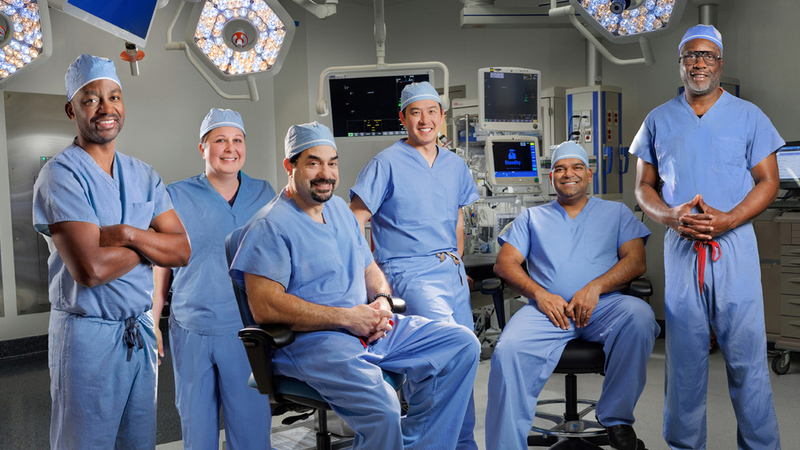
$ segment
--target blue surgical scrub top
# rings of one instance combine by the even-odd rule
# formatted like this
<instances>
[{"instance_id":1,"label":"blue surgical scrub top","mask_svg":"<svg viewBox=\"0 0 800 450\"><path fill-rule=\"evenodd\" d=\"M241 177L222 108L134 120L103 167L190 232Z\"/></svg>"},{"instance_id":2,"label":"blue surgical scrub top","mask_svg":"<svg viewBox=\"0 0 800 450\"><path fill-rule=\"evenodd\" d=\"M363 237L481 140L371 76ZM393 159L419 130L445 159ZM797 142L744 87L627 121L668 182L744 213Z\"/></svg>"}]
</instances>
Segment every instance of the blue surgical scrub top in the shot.
<instances>
[{"instance_id":1,"label":"blue surgical scrub top","mask_svg":"<svg viewBox=\"0 0 800 450\"><path fill-rule=\"evenodd\" d=\"M184 329L204 334L237 332L242 326L237 304L230 283L224 242L228 233L246 224L253 215L275 197L275 191L267 181L252 178L240 172L240 186L232 206L219 194L203 174L170 184L167 188L176 211L184 224L192 246L192 254L187 266L172 269L173 275L171 305L171 317Z\"/></svg>"},{"instance_id":2,"label":"blue surgical scrub top","mask_svg":"<svg viewBox=\"0 0 800 450\"><path fill-rule=\"evenodd\" d=\"M154 218L173 207L160 176L148 164L115 151L112 177L102 170L88 153L76 145L72 145L53 157L41 170L34 186L33 221L36 230L49 238L49 225L68 221L92 223L99 227L124 224L146 230ZM52 242L48 242L52 251L48 260L49 278L49 297L53 308L79 315L119 320L137 316L151 309L154 286L150 264L141 263L119 278L108 283L89 288L78 284L72 277Z\"/></svg>"},{"instance_id":3,"label":"blue surgical scrub top","mask_svg":"<svg viewBox=\"0 0 800 450\"><path fill-rule=\"evenodd\" d=\"M497 239L500 244L508 243L518 250L526 259L529 276L549 293L558 295L569 302L576 292L593 280L604 274L619 261L618 248L626 242L638 238L647 238L650 234L648 228L622 203L591 197L579 215L572 219L556 199L543 205L529 208L517 217L507 231Z\"/></svg>"},{"instance_id":4,"label":"blue surgical scrub top","mask_svg":"<svg viewBox=\"0 0 800 450\"><path fill-rule=\"evenodd\" d=\"M354 187L350 191L350 198L357 194L372 213L371 226L375 248L375 260L382 264L390 259L433 255L440 252L457 252L457 236L456 231L459 209L476 201L480 197L467 165L459 156L440 146L432 168L419 151L402 139L380 153L363 168Z\"/></svg>"},{"instance_id":5,"label":"blue surgical scrub top","mask_svg":"<svg viewBox=\"0 0 800 450\"><path fill-rule=\"evenodd\" d=\"M367 303L367 295L364 271L373 259L356 219L344 200L335 196L322 205L325 223L317 223L291 199L284 188L281 194L255 215L245 227L237 253L232 264L230 274L240 286L244 286L244 272L265 277L283 285L287 293L316 304L346 308Z\"/></svg>"},{"instance_id":6,"label":"blue surgical scrub top","mask_svg":"<svg viewBox=\"0 0 800 450\"><path fill-rule=\"evenodd\" d=\"M753 187L753 180L749 171L766 157L784 145L783 140L766 115L757 107L728 93L724 93L702 118L696 115L683 94L656 108L649 114L635 137L629 152L656 167L663 182L662 195L665 204L672 207L691 201L697 194L701 194L706 204L722 211L729 211L743 200Z\"/></svg>"}]
</instances>

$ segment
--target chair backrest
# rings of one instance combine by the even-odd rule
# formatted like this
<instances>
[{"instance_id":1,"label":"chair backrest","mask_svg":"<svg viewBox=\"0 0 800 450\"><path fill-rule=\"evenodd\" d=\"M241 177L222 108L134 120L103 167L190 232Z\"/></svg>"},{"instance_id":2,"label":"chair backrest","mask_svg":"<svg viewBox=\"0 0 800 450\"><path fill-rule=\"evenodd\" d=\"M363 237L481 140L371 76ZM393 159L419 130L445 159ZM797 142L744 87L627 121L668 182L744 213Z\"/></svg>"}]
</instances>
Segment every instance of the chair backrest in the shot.
<instances>
[{"instance_id":1,"label":"chair backrest","mask_svg":"<svg viewBox=\"0 0 800 450\"><path fill-rule=\"evenodd\" d=\"M258 326L250 310L246 290L242 287L238 286L232 278L231 281L239 309L241 319L244 327L249 327ZM238 228L231 232L225 239L225 247L228 269L231 266L233 259L236 254L243 228Z\"/></svg>"}]
</instances>

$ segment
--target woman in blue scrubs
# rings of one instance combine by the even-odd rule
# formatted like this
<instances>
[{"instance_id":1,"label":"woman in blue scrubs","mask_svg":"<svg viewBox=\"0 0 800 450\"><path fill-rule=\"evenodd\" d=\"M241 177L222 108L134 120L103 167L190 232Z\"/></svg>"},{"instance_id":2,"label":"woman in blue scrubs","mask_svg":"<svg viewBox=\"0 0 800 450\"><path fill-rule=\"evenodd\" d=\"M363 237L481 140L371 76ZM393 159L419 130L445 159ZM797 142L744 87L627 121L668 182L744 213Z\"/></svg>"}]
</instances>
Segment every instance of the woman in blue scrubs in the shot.
<instances>
[{"instance_id":1,"label":"woman in blue scrubs","mask_svg":"<svg viewBox=\"0 0 800 450\"><path fill-rule=\"evenodd\" d=\"M246 385L251 371L243 346L236 335L242 324L229 279L223 241L229 232L244 225L254 213L269 202L276 194L268 181L250 178L241 171L246 156L245 131L241 116L233 110L211 109L201 125L199 150L205 162L205 173L172 184L167 187L175 209L187 229L192 245L192 254L187 266L179 270L155 268L156 289L153 310L154 317L160 317L168 292L172 286L169 324L176 390L176 402L181 418L184 449L217 449L219 440L219 411L222 407L228 449L270 449L271 416L268 399ZM163 343L160 331L156 325L160 355L163 356Z\"/></svg>"}]
</instances>

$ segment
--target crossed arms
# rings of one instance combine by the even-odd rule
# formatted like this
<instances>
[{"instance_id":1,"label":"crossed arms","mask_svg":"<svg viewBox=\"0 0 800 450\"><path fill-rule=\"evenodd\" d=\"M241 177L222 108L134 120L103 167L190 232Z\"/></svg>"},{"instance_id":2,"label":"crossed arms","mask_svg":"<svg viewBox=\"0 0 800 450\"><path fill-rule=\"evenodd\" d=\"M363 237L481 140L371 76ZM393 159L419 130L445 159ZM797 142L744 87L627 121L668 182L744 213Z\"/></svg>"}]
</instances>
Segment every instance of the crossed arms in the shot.
<instances>
[{"instance_id":1,"label":"crossed arms","mask_svg":"<svg viewBox=\"0 0 800 450\"><path fill-rule=\"evenodd\" d=\"M174 267L186 265L190 257L191 249L188 237L182 223L173 209L159 215L152 220L148 231L123 224L102 227L86 222L60 222L49 226L51 237L72 278L79 284L88 287L92 287L110 282L126 274L144 260L159 266Z\"/></svg>"}]
</instances>

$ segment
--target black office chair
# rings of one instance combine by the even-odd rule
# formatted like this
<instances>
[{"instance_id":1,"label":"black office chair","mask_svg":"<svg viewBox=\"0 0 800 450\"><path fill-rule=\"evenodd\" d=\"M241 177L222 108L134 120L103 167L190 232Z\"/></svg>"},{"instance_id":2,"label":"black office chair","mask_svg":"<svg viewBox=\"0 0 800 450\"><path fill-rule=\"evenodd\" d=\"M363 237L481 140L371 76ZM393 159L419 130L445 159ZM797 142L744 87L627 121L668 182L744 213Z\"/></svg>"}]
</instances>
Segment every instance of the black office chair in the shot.
<instances>
[{"instance_id":1,"label":"black office chair","mask_svg":"<svg viewBox=\"0 0 800 450\"><path fill-rule=\"evenodd\" d=\"M532 426L532 431L540 434L528 436L528 446L537 447L547 447L552 450L602 450L602 445L610 445L605 428L597 422L584 418L595 409L597 401L593 400L579 399L577 395L577 374L595 373L604 375L605 355L602 344L576 339L567 344L553 373L565 374L565 399L538 400L536 417L553 424L550 428ZM481 293L492 296L499 326L503 329L506 324L503 292L505 283L498 278L484 280L481 286ZM652 286L649 280L641 278L633 281L624 293L641 298L652 296ZM538 406L563 403L566 407L563 415L552 414L541 410ZM638 450L645 450L644 442L638 440ZM582 410L578 411L579 405L585 406Z\"/></svg>"},{"instance_id":2,"label":"black office chair","mask_svg":"<svg viewBox=\"0 0 800 450\"><path fill-rule=\"evenodd\" d=\"M294 342L295 334L288 326L280 324L262 325L257 324L251 313L245 289L241 288L231 280L244 327L238 334L244 345L251 366L252 374L249 384L263 394L269 396L273 415L281 415L287 412L297 412L302 414L299 418L305 418L312 414L317 415L316 450L329 450L346 447L348 442L340 442L333 448L331 441L331 434L328 430L326 412L332 409L317 391L301 380L274 374L271 359L275 350L289 345ZM230 232L225 241L226 255L229 267L238 248L242 228ZM404 375L384 371L384 379L397 391L406 379ZM395 312L403 312L406 304L400 299L395 299ZM284 419L284 424L295 422L297 418Z\"/></svg>"}]
</instances>

